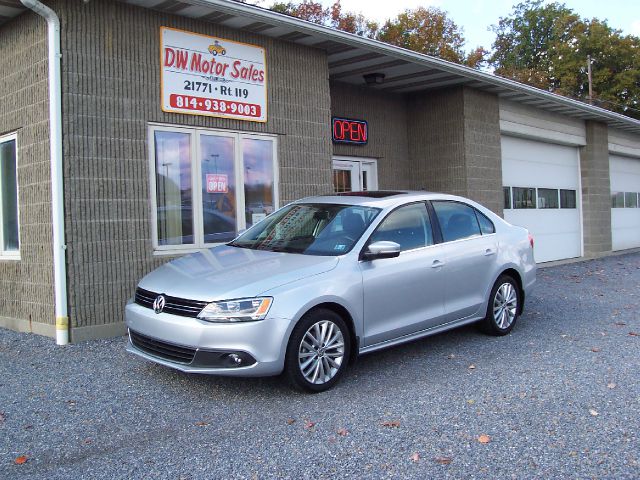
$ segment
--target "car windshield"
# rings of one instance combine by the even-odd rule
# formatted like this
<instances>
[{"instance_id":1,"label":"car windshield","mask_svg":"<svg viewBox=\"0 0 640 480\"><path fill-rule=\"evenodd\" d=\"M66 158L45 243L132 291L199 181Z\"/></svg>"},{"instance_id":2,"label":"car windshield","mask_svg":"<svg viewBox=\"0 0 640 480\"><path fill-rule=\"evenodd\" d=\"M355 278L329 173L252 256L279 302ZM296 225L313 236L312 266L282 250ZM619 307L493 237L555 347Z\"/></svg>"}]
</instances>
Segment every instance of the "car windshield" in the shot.
<instances>
[{"instance_id":1,"label":"car windshield","mask_svg":"<svg viewBox=\"0 0 640 480\"><path fill-rule=\"evenodd\" d=\"M348 205L312 203L308 204L295 204L285 207L266 218L233 241L228 245L244 248L313 255L336 256L348 253L381 210L377 208Z\"/></svg>"}]
</instances>

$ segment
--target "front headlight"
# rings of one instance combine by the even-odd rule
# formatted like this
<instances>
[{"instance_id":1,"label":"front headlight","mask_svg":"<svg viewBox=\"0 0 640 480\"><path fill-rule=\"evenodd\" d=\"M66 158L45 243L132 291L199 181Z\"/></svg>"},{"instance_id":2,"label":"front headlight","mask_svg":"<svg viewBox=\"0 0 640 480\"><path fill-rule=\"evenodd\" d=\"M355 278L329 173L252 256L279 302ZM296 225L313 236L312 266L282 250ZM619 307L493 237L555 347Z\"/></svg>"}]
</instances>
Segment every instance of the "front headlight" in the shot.
<instances>
[{"instance_id":1,"label":"front headlight","mask_svg":"<svg viewBox=\"0 0 640 480\"><path fill-rule=\"evenodd\" d=\"M272 302L272 297L261 297L257 298L253 298L214 302L210 303L198 314L197 318L212 322L242 322L262 320L266 317Z\"/></svg>"}]
</instances>

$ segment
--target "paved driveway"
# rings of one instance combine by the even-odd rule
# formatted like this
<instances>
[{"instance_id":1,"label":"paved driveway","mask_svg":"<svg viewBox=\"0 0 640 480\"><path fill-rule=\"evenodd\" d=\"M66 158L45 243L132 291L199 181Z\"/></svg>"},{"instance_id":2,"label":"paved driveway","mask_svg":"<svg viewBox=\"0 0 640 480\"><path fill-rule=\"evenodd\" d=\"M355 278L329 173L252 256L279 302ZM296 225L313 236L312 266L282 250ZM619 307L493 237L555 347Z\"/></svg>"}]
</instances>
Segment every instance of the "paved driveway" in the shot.
<instances>
[{"instance_id":1,"label":"paved driveway","mask_svg":"<svg viewBox=\"0 0 640 480\"><path fill-rule=\"evenodd\" d=\"M279 378L253 380L190 376L145 362L124 352L124 338L58 347L49 339L0 330L0 478L167 478L171 479L254 478L640 478L640 302L640 253L539 270L539 287L511 335L501 338L486 337L469 327L361 358L335 390L316 395L293 393ZM28 458L22 466L13 462L22 454Z\"/></svg>"}]
</instances>

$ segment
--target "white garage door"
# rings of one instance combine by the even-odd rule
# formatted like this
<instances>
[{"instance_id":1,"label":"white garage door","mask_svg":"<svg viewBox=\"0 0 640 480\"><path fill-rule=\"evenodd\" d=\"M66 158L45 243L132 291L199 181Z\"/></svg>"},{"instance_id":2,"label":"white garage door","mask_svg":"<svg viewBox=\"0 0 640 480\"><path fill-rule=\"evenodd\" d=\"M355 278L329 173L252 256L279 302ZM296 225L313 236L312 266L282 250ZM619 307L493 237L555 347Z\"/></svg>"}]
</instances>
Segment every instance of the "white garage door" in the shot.
<instances>
[{"instance_id":1,"label":"white garage door","mask_svg":"<svg viewBox=\"0 0 640 480\"><path fill-rule=\"evenodd\" d=\"M501 136L503 184L505 188L505 204L504 217L509 223L526 227L533 234L535 241L535 258L537 263L582 256L582 240L579 159L577 147L558 145L539 141L506 136Z\"/></svg>"},{"instance_id":2,"label":"white garage door","mask_svg":"<svg viewBox=\"0 0 640 480\"><path fill-rule=\"evenodd\" d=\"M619 250L640 247L640 211L638 207L640 187L640 159L614 155L610 155L610 171L612 202L611 216L612 230L612 250Z\"/></svg>"}]
</instances>

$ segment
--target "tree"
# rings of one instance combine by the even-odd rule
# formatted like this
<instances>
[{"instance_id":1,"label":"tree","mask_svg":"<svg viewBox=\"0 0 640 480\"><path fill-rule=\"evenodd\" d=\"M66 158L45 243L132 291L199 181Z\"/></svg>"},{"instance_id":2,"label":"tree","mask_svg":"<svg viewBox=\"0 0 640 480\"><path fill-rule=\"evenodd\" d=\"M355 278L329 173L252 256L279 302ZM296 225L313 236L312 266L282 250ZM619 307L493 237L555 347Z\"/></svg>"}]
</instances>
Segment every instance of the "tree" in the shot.
<instances>
[{"instance_id":1,"label":"tree","mask_svg":"<svg viewBox=\"0 0 640 480\"><path fill-rule=\"evenodd\" d=\"M609 27L606 21L581 19L574 11L559 3L543 5L541 0L529 0L515 6L511 15L500 19L498 25L492 28L497 35L491 60L496 74L559 94L583 100L588 99L587 58L591 56L593 68L593 84L595 103L607 108L638 118L640 112L634 111L640 99L640 39L632 36L623 36L621 31Z\"/></svg>"},{"instance_id":2,"label":"tree","mask_svg":"<svg viewBox=\"0 0 640 480\"><path fill-rule=\"evenodd\" d=\"M362 15L343 11L340 0L337 0L330 8L324 8L321 3L310 0L304 0L300 3L275 3L269 9L319 24L365 37L375 39L432 56L478 68L485 62L488 52L480 46L466 55L463 48L464 42L462 29L447 17L447 13L434 7L425 8L420 7L415 10L407 10L393 19L387 20L382 28Z\"/></svg>"}]
</instances>

